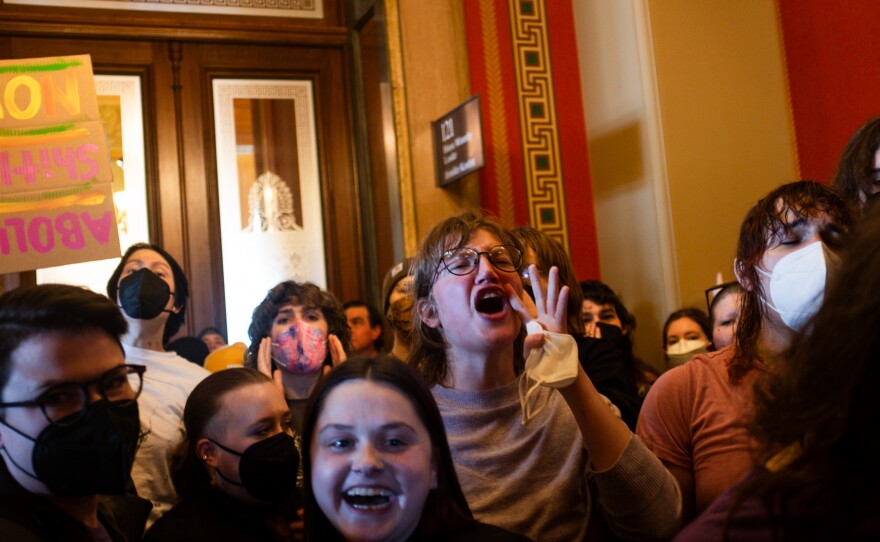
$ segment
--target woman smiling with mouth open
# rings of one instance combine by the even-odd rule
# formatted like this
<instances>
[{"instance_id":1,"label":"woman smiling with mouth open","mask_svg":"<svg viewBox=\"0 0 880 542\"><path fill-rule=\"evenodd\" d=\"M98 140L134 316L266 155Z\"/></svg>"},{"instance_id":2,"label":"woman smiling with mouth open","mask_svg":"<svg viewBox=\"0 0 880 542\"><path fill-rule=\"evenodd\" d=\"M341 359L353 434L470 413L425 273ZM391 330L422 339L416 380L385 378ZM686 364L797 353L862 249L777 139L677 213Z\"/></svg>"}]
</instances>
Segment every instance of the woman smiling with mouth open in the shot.
<instances>
[{"instance_id":1,"label":"woman smiling with mouth open","mask_svg":"<svg viewBox=\"0 0 880 542\"><path fill-rule=\"evenodd\" d=\"M428 390L413 371L391 357L381 356L376 359L357 357L338 366L318 386L310 398L306 413L303 447L306 496L305 519L307 541L440 541L521 542L528 539L474 521L456 477L439 412Z\"/></svg>"},{"instance_id":2,"label":"woman smiling with mouth open","mask_svg":"<svg viewBox=\"0 0 880 542\"><path fill-rule=\"evenodd\" d=\"M499 224L468 212L442 221L425 237L414 265L415 341L409 360L431 386L444 421L458 478L476 518L540 541L583 540L591 520L591 508L596 498L613 532L629 539L655 539L671 536L677 527L680 513L680 495L674 479L614 413L608 400L599 394L570 351L573 340L566 331L567 286L559 289L557 268L549 269L546 293L532 265L529 270L535 290L535 302L522 292L522 250L518 241ZM526 338L523 324L533 332Z\"/></svg>"}]
</instances>

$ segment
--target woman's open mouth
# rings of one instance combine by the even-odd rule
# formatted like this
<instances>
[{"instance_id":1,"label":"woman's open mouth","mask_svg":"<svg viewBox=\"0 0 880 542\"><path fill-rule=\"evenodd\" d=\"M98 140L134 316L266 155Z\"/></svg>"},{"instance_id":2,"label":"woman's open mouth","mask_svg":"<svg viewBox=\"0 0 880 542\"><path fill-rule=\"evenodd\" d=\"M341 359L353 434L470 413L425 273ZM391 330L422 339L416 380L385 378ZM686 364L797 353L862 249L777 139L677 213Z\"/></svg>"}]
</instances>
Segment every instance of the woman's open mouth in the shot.
<instances>
[{"instance_id":1,"label":"woman's open mouth","mask_svg":"<svg viewBox=\"0 0 880 542\"><path fill-rule=\"evenodd\" d=\"M390 505L395 495L389 490L382 488L376 488L356 487L350 489L343 493L343 500L355 509L367 511L380 510Z\"/></svg>"},{"instance_id":2,"label":"woman's open mouth","mask_svg":"<svg viewBox=\"0 0 880 542\"><path fill-rule=\"evenodd\" d=\"M502 311L505 305L505 299L503 295L496 290L488 290L485 292L480 294L476 300L475 307L478 312L488 314L495 314Z\"/></svg>"}]
</instances>

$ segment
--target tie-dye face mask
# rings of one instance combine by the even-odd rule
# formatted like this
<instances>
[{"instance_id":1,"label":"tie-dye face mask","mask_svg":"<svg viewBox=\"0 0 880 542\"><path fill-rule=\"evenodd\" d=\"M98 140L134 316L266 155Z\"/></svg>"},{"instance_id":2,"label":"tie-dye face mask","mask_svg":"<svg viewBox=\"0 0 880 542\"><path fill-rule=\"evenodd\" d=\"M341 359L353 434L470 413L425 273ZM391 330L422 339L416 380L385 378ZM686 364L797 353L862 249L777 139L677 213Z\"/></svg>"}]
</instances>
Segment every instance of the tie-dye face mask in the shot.
<instances>
[{"instance_id":1,"label":"tie-dye face mask","mask_svg":"<svg viewBox=\"0 0 880 542\"><path fill-rule=\"evenodd\" d=\"M307 324L301 320L296 320L289 328L278 336L272 344L272 357L279 368L294 374L312 374L320 371L327 352L327 341L324 333L320 330Z\"/></svg>"}]
</instances>

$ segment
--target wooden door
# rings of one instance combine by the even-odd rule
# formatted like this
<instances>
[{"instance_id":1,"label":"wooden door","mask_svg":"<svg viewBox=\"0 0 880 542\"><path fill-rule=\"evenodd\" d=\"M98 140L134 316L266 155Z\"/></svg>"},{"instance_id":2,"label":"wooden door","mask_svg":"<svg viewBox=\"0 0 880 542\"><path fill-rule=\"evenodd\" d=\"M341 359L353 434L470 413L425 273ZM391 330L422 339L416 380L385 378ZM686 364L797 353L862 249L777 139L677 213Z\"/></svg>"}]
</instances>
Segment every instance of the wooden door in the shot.
<instances>
[{"instance_id":1,"label":"wooden door","mask_svg":"<svg viewBox=\"0 0 880 542\"><path fill-rule=\"evenodd\" d=\"M323 235L326 258L327 285L341 300L364 297L367 290L357 194L349 78L344 36L331 32L329 39L312 39L313 44L266 44L255 32L224 41L189 39L182 41L154 36L150 39L90 37L62 37L24 32L0 39L0 58L25 58L60 55L91 54L95 73L138 75L142 81L148 204L151 240L161 245L179 260L189 276L191 293L184 334L193 334L209 324L223 327L225 320L224 291L247 277L223 277L211 83L218 78L265 79L305 79L312 83L323 217ZM4 277L7 287L34 280L26 275L19 277Z\"/></svg>"}]
</instances>

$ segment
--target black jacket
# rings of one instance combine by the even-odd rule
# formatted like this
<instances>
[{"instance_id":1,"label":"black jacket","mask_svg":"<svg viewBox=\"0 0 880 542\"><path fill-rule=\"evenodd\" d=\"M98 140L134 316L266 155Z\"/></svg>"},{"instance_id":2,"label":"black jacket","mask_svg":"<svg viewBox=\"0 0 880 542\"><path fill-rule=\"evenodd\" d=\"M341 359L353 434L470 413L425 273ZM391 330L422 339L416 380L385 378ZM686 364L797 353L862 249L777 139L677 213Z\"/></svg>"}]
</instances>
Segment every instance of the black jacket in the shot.
<instances>
[{"instance_id":1,"label":"black jacket","mask_svg":"<svg viewBox=\"0 0 880 542\"><path fill-rule=\"evenodd\" d=\"M0 459L0 541L41 542L93 542L88 528L52 504L49 500L29 492L20 485L7 470L5 462ZM135 496L100 496L98 507L98 518L114 542L134 542L140 540L151 508L150 502Z\"/></svg>"}]
</instances>

